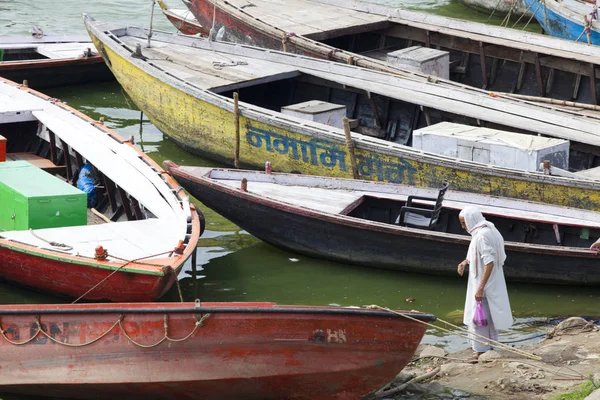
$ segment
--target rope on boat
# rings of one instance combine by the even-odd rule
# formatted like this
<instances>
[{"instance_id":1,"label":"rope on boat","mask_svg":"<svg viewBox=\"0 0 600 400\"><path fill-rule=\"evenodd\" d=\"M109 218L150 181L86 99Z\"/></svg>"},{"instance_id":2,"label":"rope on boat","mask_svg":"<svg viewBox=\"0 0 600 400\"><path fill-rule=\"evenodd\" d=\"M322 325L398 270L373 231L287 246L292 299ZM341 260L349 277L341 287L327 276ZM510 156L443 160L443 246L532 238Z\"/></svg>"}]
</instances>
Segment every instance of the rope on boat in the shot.
<instances>
[{"instance_id":1,"label":"rope on boat","mask_svg":"<svg viewBox=\"0 0 600 400\"><path fill-rule=\"evenodd\" d=\"M487 346L491 345L522 356L531 359L538 361L542 361L542 358L534 354L520 350L478 334L474 332L470 332L466 329L453 324L438 318L439 321L448 325L457 330L467 332L471 336L467 336L427 322L419 320L410 316L400 312L376 305L371 305L366 308L377 309L389 312L420 323L455 335L465 339L472 340ZM482 340L471 337L476 336L482 339Z\"/></svg>"},{"instance_id":2,"label":"rope on boat","mask_svg":"<svg viewBox=\"0 0 600 400\"><path fill-rule=\"evenodd\" d=\"M486 23L489 23L494 14L499 6L503 0L499 0L494 8L491 13Z\"/></svg>"},{"instance_id":3,"label":"rope on boat","mask_svg":"<svg viewBox=\"0 0 600 400\"><path fill-rule=\"evenodd\" d=\"M42 241L45 242L51 246L61 250L64 251L69 251L73 250L73 247L65 244L47 240L43 238L37 234L30 227L29 231L33 236Z\"/></svg>"},{"instance_id":4,"label":"rope on boat","mask_svg":"<svg viewBox=\"0 0 600 400\"><path fill-rule=\"evenodd\" d=\"M526 24L525 25L522 30L525 30L531 22L539 9L541 5L541 3L539 2L537 2L537 6L535 10L535 11L532 12L530 17ZM532 7L534 3L533 3L529 6L528 11ZM514 28L515 28L516 24L520 21L518 21L511 27ZM524 13L523 15L525 15Z\"/></svg>"},{"instance_id":5,"label":"rope on boat","mask_svg":"<svg viewBox=\"0 0 600 400\"><path fill-rule=\"evenodd\" d=\"M135 345L142 348L152 348L157 346L166 340L170 342L182 342L188 340L196 332L198 328L204 325L204 321L212 315L208 313L197 319L196 320L194 327L190 333L184 337L179 339L169 337L168 326L168 315L164 314L164 336L157 342L151 345L144 345L137 342L128 335L122 324L124 317L121 313L118 318L117 321L106 331L90 341L84 343L76 344L60 341L45 331L41 322L40 321L40 315L35 316L35 322L37 326L37 331L28 339L22 342L17 342L9 339L6 334L6 332L0 325L0 333L8 343L18 346L28 344L38 337L40 333L56 344L60 344L69 347L82 347L90 345L100 340L110 333L118 325L120 330L127 339L129 341Z\"/></svg>"},{"instance_id":6,"label":"rope on boat","mask_svg":"<svg viewBox=\"0 0 600 400\"><path fill-rule=\"evenodd\" d=\"M130 260L123 259L110 254L110 257L120 260L125 261L126 262L113 271L107 276L71 303L72 304L76 303L87 295L94 290L113 275L119 271L126 266L132 263L139 263L139 261L144 259L151 258L166 254L172 253L172 251L168 251L166 252L160 253L153 255L142 257L138 259ZM139 264L154 266L165 267L164 265L156 264L144 263ZM107 258L109 255L107 252L106 254Z\"/></svg>"}]
</instances>

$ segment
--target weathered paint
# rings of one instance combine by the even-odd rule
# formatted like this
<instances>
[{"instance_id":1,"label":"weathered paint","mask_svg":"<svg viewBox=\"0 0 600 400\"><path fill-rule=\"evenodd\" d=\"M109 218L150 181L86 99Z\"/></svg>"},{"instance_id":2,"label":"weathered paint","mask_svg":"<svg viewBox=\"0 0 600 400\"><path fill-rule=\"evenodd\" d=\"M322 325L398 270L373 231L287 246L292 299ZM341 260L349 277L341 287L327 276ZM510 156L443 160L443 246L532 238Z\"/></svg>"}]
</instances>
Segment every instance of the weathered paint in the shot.
<instances>
[{"instance_id":1,"label":"weathered paint","mask_svg":"<svg viewBox=\"0 0 600 400\"><path fill-rule=\"evenodd\" d=\"M587 42L587 35L584 30L583 19L589 15L582 14L575 20L573 20L574 14L573 10L569 8L568 4L563 4L556 1L523 0L525 4L533 10L536 19L546 33L550 35L564 39L579 41L583 43ZM596 45L600 44L600 33L597 29L594 22L589 32L591 44ZM592 12L593 4L589 3L589 11ZM578 2L574 2L576 6Z\"/></svg>"},{"instance_id":2,"label":"weathered paint","mask_svg":"<svg viewBox=\"0 0 600 400\"><path fill-rule=\"evenodd\" d=\"M332 307L281 306L271 303L203 303L195 314L193 303L131 304L39 305L5 306L0 312L0 327L6 337L0 336L0 391L67 398L120 398L186 399L190 398L217 399L246 399L359 399L377 390L394 377L409 361L426 330L424 324L381 311ZM410 316L425 322L435 320L432 315L409 312ZM34 311L34 315L19 314L19 310ZM31 339L27 344L16 345L7 341L24 342ZM52 339L37 331L41 327ZM57 314L62 311L77 311L72 314ZM197 326L198 320L204 316L202 324ZM149 309L159 311L152 313L143 311ZM161 342L166 334L170 339Z\"/></svg>"},{"instance_id":3,"label":"weathered paint","mask_svg":"<svg viewBox=\"0 0 600 400\"><path fill-rule=\"evenodd\" d=\"M357 143L356 151L360 177L364 179L407 184L428 187L437 187L444 181L449 181L452 189L490 194L595 210L600 210L600 186L588 181L580 181L472 164L459 165L452 160L401 150L401 146ZM201 99L152 75L141 68L131 59L126 59L110 47L112 43L104 44L90 31L93 42L103 55L117 79L138 106L158 128L185 149L196 154L228 164L233 166L235 135L234 117L232 113L216 104L218 98L221 103L228 100L211 93L214 102ZM242 134L240 153L241 166L263 168L266 160L271 161L273 169L278 171L351 178L350 160L344 145L343 137L320 132L311 134L290 124L285 128L250 118L242 113L239 118Z\"/></svg>"}]
</instances>

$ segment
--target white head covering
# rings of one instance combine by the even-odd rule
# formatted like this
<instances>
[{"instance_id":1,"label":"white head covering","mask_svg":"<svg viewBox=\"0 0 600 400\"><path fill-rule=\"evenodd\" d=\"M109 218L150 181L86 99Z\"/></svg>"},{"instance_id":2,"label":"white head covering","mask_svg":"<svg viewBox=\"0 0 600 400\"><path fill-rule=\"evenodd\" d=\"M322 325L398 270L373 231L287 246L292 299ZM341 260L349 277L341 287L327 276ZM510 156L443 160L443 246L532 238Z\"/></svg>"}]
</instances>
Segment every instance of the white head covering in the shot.
<instances>
[{"instance_id":1,"label":"white head covering","mask_svg":"<svg viewBox=\"0 0 600 400\"><path fill-rule=\"evenodd\" d=\"M473 206L467 206L460 212L459 216L463 218L465 221L467 232L473 235L474 231L482 226L486 225L495 229L494 225L486 220L479 209Z\"/></svg>"}]
</instances>

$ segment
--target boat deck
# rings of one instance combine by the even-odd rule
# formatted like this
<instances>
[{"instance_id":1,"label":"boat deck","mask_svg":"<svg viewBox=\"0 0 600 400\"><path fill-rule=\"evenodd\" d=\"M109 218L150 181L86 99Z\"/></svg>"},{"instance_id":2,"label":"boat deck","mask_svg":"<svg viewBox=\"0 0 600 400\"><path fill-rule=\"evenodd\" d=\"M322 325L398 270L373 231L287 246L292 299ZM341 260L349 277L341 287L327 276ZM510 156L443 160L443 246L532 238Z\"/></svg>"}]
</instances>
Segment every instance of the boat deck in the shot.
<instances>
[{"instance_id":1,"label":"boat deck","mask_svg":"<svg viewBox=\"0 0 600 400\"><path fill-rule=\"evenodd\" d=\"M229 3L258 19L264 22L282 29L287 33L310 37L317 40L322 40L330 36L337 36L344 34L356 33L365 29L365 25L380 24L387 24L386 16L358 12L353 10L339 8L339 7L299 0L254 0L250 2L246 0L228 0Z\"/></svg>"},{"instance_id":2,"label":"boat deck","mask_svg":"<svg viewBox=\"0 0 600 400\"><path fill-rule=\"evenodd\" d=\"M239 173L234 173L227 179L224 173L219 172L217 177L212 178L220 184L238 189L242 175L248 179L247 192L263 197L301 207L327 213L340 214L363 196L369 196L384 199L389 199L405 203L409 195L436 198L438 193L436 189L421 188L397 185L395 192L385 191L378 191L369 184L364 184L363 190L359 187L361 183L357 182L357 187L353 189L334 188L329 185L331 180L321 180L317 178L305 177L302 185L294 184L292 178L276 176L277 183L264 181L262 177L257 181L253 181L252 176ZM543 209L533 203L521 202L514 200L468 193L448 191L443 202L443 207L461 211L466 205L476 205L484 214L498 216L506 216L513 219L561 225L578 226L584 225L591 228L600 228L600 213L575 209L570 209L548 205L543 205ZM566 209L570 211L572 215L564 215ZM386 190L391 187L386 185Z\"/></svg>"},{"instance_id":3,"label":"boat deck","mask_svg":"<svg viewBox=\"0 0 600 400\"><path fill-rule=\"evenodd\" d=\"M177 243L177 238L182 236L177 229L172 229L177 221L167 221L154 218L137 221L130 221L57 228L39 229L32 231L17 231L1 232L0 237L26 244L44 250L58 251L65 254L76 255L93 259L96 246L102 245L109 254L129 261L153 255L172 251ZM55 242L69 247L60 247L52 246L47 242ZM106 260L120 262L121 260L109 256ZM160 254L160 259L169 255Z\"/></svg>"},{"instance_id":4,"label":"boat deck","mask_svg":"<svg viewBox=\"0 0 600 400\"><path fill-rule=\"evenodd\" d=\"M239 88L296 76L300 74L296 67L257 59L250 60L246 57L227 54L210 49L193 48L156 40L152 42L152 48L146 48L147 41L142 38L131 36L124 36L119 39L133 48L139 43L142 47L144 56L152 60L152 64L173 75L199 88L213 91L217 93L235 88Z\"/></svg>"}]
</instances>

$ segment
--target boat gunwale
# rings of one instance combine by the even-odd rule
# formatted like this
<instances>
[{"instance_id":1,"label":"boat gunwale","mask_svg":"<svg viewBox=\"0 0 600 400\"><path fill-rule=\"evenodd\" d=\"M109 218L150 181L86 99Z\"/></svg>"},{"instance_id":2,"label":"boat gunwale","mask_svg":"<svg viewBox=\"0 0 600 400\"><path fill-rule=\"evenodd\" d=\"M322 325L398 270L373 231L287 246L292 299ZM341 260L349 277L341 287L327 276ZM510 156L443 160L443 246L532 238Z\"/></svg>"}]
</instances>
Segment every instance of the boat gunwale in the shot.
<instances>
[{"instance_id":1,"label":"boat gunwale","mask_svg":"<svg viewBox=\"0 0 600 400\"><path fill-rule=\"evenodd\" d=\"M357 218L346 215L331 213L293 204L248 192L244 192L221 183L207 175L197 176L180 169L179 166L168 167L170 173L176 177L180 176L198 184L244 200L288 213L292 213L303 217L317 219L329 223L366 230L423 239L447 243L459 243L467 246L471 240L470 236L414 228ZM599 254L583 248L525 243L506 241L505 245L506 249L527 253L542 253L548 255L548 253L564 256L572 255L582 258L597 258Z\"/></svg>"},{"instance_id":2,"label":"boat gunwale","mask_svg":"<svg viewBox=\"0 0 600 400\"><path fill-rule=\"evenodd\" d=\"M367 138L354 134L352 138L358 148L373 151L390 156L401 156L408 159L467 172L474 172L489 176L498 176L523 181L550 184L571 188L577 188L597 190L597 181L592 179L564 177L501 167L453 158L416 150L410 147L374 138ZM95 20L90 16L86 14L85 21L87 29L102 43L128 62L152 77L160 80L181 92L218 107L232 114L234 108L233 100L217 94L207 89L200 88L185 80L166 73L152 63L129 57L132 52L127 44L120 40L113 32L117 31L122 35L133 35L129 29L146 31L140 28L120 25L107 30L99 28L97 24L106 24ZM309 121L298 122L287 118L278 118L279 113L248 103L240 101L239 113L245 117L262 122L281 129L290 129L301 134L345 144L345 137L341 131L329 130ZM252 46L212 42L213 44L261 50ZM172 35L178 40L186 40L197 41L201 39L183 35ZM288 56L292 54L268 50L262 52L279 53ZM163 32L152 31L155 39ZM309 56L296 56L312 60ZM337 63L330 61L318 60L324 62ZM123 48L127 49L128 55Z\"/></svg>"},{"instance_id":3,"label":"boat gunwale","mask_svg":"<svg viewBox=\"0 0 600 400\"><path fill-rule=\"evenodd\" d=\"M397 310L386 311L372 308L361 307L327 306L279 305L275 303L266 303L256 302L248 303L248 306L243 306L243 302L235 302L230 306L223 303L216 303L212 306L207 303L196 305L192 303L168 303L164 306L154 306L150 303L138 303L134 306L129 303L98 304L90 303L86 304L44 305L37 305L33 307L25 305L0 305L0 316L17 315L53 315L104 314L119 314L123 313L134 314L172 314L233 313L298 314L312 314L357 315L372 317L387 317L402 318L403 316L395 313L400 313L422 321L435 321L434 315L417 311Z\"/></svg>"}]
</instances>

